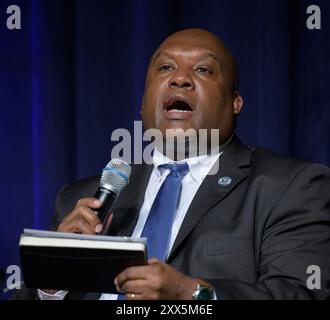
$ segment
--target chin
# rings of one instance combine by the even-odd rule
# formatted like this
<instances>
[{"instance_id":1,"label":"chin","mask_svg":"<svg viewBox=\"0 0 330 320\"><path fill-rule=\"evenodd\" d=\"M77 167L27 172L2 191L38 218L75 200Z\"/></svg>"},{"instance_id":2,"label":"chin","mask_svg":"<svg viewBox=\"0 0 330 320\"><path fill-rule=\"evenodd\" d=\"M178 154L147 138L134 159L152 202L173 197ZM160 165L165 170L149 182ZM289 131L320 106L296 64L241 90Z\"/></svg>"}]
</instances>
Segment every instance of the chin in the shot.
<instances>
[{"instance_id":1,"label":"chin","mask_svg":"<svg viewBox=\"0 0 330 320\"><path fill-rule=\"evenodd\" d=\"M170 130L174 131L177 130L177 131L181 130L181 131L196 130L198 131L198 128L197 128L193 125L190 123L185 122L181 121L174 121L170 123L168 122L164 123L158 127L162 128L160 129L162 132L166 132L166 130Z\"/></svg>"}]
</instances>

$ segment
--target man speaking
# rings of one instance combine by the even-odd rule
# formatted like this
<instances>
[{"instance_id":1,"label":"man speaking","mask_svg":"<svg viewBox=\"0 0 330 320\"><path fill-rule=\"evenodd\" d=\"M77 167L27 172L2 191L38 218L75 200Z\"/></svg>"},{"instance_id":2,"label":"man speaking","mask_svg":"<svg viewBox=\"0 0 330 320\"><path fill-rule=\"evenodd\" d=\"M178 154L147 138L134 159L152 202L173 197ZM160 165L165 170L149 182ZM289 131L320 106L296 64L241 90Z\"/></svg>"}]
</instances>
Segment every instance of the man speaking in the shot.
<instances>
[{"instance_id":1,"label":"man speaking","mask_svg":"<svg viewBox=\"0 0 330 320\"><path fill-rule=\"evenodd\" d=\"M262 148L244 146L234 133L236 117L244 104L238 89L238 71L231 53L215 35L200 29L188 29L173 34L162 43L151 58L147 75L141 115L145 129L158 129L165 137L167 130L220 129L220 149L215 153L209 151L204 154L180 155L178 150L171 159L164 149L155 148L151 164L133 165L131 179L116 201L109 234L121 236L147 237L149 257L148 265L127 268L113 280L118 290L113 295L88 293L24 289L16 292L15 299L116 299L121 297L133 300L156 299L329 299L330 261L330 170L324 166L278 156ZM99 176L79 181L62 189L57 198L53 226L60 232L79 232L85 234L95 234L102 232L102 225L93 210L103 205L93 197L98 185ZM310 286L309 266L316 266L321 270L318 288ZM218 168L217 174L207 175L216 164ZM201 157L207 158L208 165L201 165Z\"/></svg>"}]
</instances>

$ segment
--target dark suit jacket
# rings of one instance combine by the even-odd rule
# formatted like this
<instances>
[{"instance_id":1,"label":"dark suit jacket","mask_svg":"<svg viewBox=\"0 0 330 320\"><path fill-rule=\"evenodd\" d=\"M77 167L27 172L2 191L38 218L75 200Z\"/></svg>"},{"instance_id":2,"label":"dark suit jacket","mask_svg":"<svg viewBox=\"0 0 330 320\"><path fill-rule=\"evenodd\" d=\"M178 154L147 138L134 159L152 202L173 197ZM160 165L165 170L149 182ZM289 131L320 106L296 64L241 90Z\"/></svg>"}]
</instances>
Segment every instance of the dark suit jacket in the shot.
<instances>
[{"instance_id":1,"label":"dark suit jacket","mask_svg":"<svg viewBox=\"0 0 330 320\"><path fill-rule=\"evenodd\" d=\"M258 147L245 147L236 136L220 158L218 174L206 177L194 198L184 220L167 262L185 274L210 281L216 289L218 299L291 299L328 298L330 294L330 170L324 166L282 157ZM114 209L114 217L110 233L114 235L131 235L138 219L138 214L143 202L146 188L153 166L143 165L134 165L129 185L121 192ZM72 211L78 199L93 195L99 183L99 175L79 181L63 188L58 195L53 223L54 228L59 224L63 217ZM307 288L307 280L311 275L306 272L309 265L318 265L321 270L321 289L311 290ZM72 292L68 299L98 299L98 294L87 294ZM24 290L16 294L16 298L35 298L35 291ZM218 182L222 176L232 177L232 183L227 186L221 186Z\"/></svg>"}]
</instances>

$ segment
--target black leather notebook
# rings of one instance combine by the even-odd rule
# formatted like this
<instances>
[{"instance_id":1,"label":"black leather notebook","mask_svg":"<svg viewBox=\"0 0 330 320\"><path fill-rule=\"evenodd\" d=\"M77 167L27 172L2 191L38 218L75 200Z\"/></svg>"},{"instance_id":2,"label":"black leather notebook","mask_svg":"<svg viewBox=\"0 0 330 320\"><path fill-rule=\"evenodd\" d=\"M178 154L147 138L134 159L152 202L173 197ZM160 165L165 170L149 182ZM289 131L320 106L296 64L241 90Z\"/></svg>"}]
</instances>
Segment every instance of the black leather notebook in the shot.
<instances>
[{"instance_id":1,"label":"black leather notebook","mask_svg":"<svg viewBox=\"0 0 330 320\"><path fill-rule=\"evenodd\" d=\"M115 277L122 271L131 266L145 265L147 260L146 247L146 238L137 239L124 237L116 237L62 233L57 232L33 230L25 229L21 236L19 245L21 264L25 286L31 288L62 290L69 290L89 292L117 293L114 283Z\"/></svg>"}]
</instances>

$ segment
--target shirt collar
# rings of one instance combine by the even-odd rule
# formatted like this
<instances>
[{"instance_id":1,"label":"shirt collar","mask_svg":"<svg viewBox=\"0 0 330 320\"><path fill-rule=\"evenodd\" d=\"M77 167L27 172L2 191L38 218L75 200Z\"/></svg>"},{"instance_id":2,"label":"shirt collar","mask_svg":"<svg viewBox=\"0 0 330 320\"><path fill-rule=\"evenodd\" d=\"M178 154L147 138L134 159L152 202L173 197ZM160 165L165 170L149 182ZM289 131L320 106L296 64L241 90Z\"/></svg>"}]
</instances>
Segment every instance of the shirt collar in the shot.
<instances>
[{"instance_id":1,"label":"shirt collar","mask_svg":"<svg viewBox=\"0 0 330 320\"><path fill-rule=\"evenodd\" d=\"M217 160L224 151L224 150L228 145L232 139L232 136L226 143L220 146L220 152L216 153L212 153L211 155L204 155L193 157L187 158L176 163L181 163L186 162L189 167L189 173L194 180L198 182L201 182L209 172ZM156 169L157 177L160 177L166 169L159 169L158 166L162 165L176 162L167 157L163 154L155 147L153 154L153 164Z\"/></svg>"}]
</instances>

